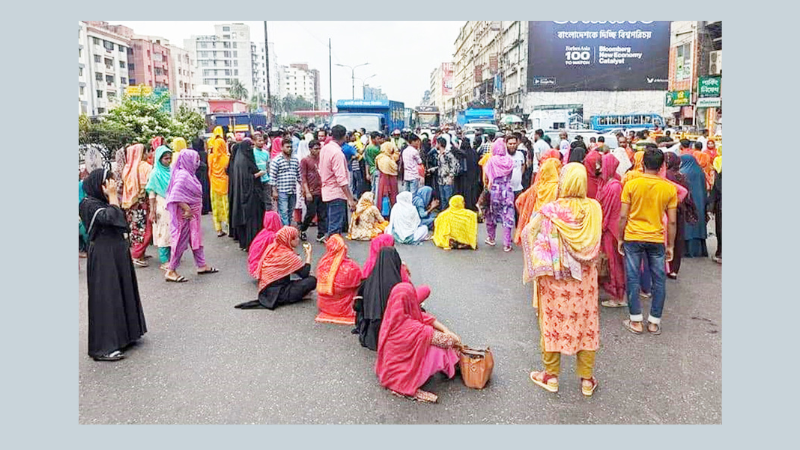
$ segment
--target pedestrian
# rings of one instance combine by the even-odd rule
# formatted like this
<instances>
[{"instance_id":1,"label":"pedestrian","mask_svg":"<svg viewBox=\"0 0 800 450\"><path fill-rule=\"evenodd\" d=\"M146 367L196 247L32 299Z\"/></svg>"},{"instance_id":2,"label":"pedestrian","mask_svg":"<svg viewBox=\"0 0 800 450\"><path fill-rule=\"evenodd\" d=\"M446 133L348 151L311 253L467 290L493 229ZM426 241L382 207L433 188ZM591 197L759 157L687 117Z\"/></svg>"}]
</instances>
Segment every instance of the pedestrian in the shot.
<instances>
[{"instance_id":1,"label":"pedestrian","mask_svg":"<svg viewBox=\"0 0 800 450\"><path fill-rule=\"evenodd\" d=\"M560 138L559 146L559 150L562 156L562 162L565 161L569 154L571 148L567 132L562 130L559 134L559 140Z\"/></svg>"},{"instance_id":2,"label":"pedestrian","mask_svg":"<svg viewBox=\"0 0 800 450\"><path fill-rule=\"evenodd\" d=\"M170 258L165 275L166 281L175 282L183 282L187 281L185 277L179 275L176 271L179 266L183 253L191 247L198 275L218 273L217 269L206 264L202 239L201 219L202 201L202 187L195 174L199 163L199 155L190 148L181 152L174 166L167 191L166 202L166 208L170 216L170 239L171 245Z\"/></svg>"},{"instance_id":3,"label":"pedestrian","mask_svg":"<svg viewBox=\"0 0 800 450\"><path fill-rule=\"evenodd\" d=\"M600 187L597 197L602 209L601 264L605 270L600 270L602 287L612 297L600 303L606 307L627 307L625 284L625 267L623 258L617 250L618 244L622 239L619 227L619 219L621 207L621 201L622 185L616 172L619 162L613 154L605 154L603 158L601 175L599 179Z\"/></svg>"},{"instance_id":4,"label":"pedestrian","mask_svg":"<svg viewBox=\"0 0 800 450\"><path fill-rule=\"evenodd\" d=\"M457 175L462 175L462 165L455 153L451 150L447 150L447 143L445 138L439 137L436 142L437 160L437 182L439 189L439 201L441 205L447 205L454 192L455 180ZM469 154L464 156L469 159ZM464 164L469 162L465 159Z\"/></svg>"},{"instance_id":5,"label":"pedestrian","mask_svg":"<svg viewBox=\"0 0 800 450\"><path fill-rule=\"evenodd\" d=\"M310 154L304 158L300 163L301 188L305 198L306 210L305 216L300 226L300 232L301 240L306 241L307 239L306 232L315 216L317 217L317 241L321 243L327 230L327 207L322 198L322 186L319 171L321 144L318 140L312 140L309 144L309 148Z\"/></svg>"},{"instance_id":6,"label":"pedestrian","mask_svg":"<svg viewBox=\"0 0 800 450\"><path fill-rule=\"evenodd\" d=\"M263 219L263 227L251 243L248 252L248 270L252 277L257 279L259 271L259 263L266 249L274 240L276 234L282 226L282 222L278 213L274 211L265 211Z\"/></svg>"},{"instance_id":7,"label":"pedestrian","mask_svg":"<svg viewBox=\"0 0 800 450\"><path fill-rule=\"evenodd\" d=\"M366 241L371 240L382 234L388 225L388 221L385 220L378 209L374 204L372 192L365 192L361 197L352 216L349 230L348 239Z\"/></svg>"},{"instance_id":8,"label":"pedestrian","mask_svg":"<svg viewBox=\"0 0 800 450\"><path fill-rule=\"evenodd\" d=\"M435 245L445 250L467 248L477 249L477 213L465 208L464 198L458 194L450 198L449 207L441 212L436 218L435 222L433 240Z\"/></svg>"},{"instance_id":9,"label":"pedestrian","mask_svg":"<svg viewBox=\"0 0 800 450\"><path fill-rule=\"evenodd\" d=\"M582 141L576 140L571 143L568 153L567 159L563 164L567 164L572 162L583 163L587 154L588 153L584 143Z\"/></svg>"},{"instance_id":10,"label":"pedestrian","mask_svg":"<svg viewBox=\"0 0 800 450\"><path fill-rule=\"evenodd\" d=\"M234 139L228 141L228 147L230 151L230 157L226 172L228 183L227 200L228 198L228 214L225 220L229 226L229 230L228 234L231 239L238 242L237 228L232 224L233 206L233 199L235 194L236 187L233 174L239 147L239 142Z\"/></svg>"},{"instance_id":11,"label":"pedestrian","mask_svg":"<svg viewBox=\"0 0 800 450\"><path fill-rule=\"evenodd\" d=\"M292 157L292 151L291 140L285 140L282 144L282 152L270 162L270 184L272 188L273 201L277 206L277 210L281 217L282 222L285 227L291 224L292 215L296 201L296 196L297 182L301 180L299 167L299 163L296 159Z\"/></svg>"},{"instance_id":12,"label":"pedestrian","mask_svg":"<svg viewBox=\"0 0 800 450\"><path fill-rule=\"evenodd\" d=\"M96 361L117 361L124 358L123 350L141 338L147 331L139 293L136 275L128 243L124 235L130 231L126 216L118 203L116 179L108 169L96 169L90 173L84 181L83 188L86 196L79 205L79 214L88 235L87 273L88 307L88 354Z\"/></svg>"},{"instance_id":13,"label":"pedestrian","mask_svg":"<svg viewBox=\"0 0 800 450\"><path fill-rule=\"evenodd\" d=\"M127 148L126 163L122 173L124 184L122 202L122 208L126 210L126 216L131 227L130 237L131 245L131 253L134 265L138 267L147 267L148 265L145 261L145 252L152 238L152 223L148 220L149 208L145 187L152 167L147 161L149 153L142 144L135 144Z\"/></svg>"},{"instance_id":14,"label":"pedestrian","mask_svg":"<svg viewBox=\"0 0 800 450\"><path fill-rule=\"evenodd\" d=\"M234 194L231 206L232 216L231 225L236 231L241 251L247 251L252 241L262 228L262 222L265 210L262 198L262 187L261 177L265 174L256 166L255 153L252 147L252 141L248 138L239 143L236 157L234 162L233 175Z\"/></svg>"},{"instance_id":15,"label":"pedestrian","mask_svg":"<svg viewBox=\"0 0 800 450\"><path fill-rule=\"evenodd\" d=\"M525 227L529 222L533 215L537 212L546 204L557 199L559 179L559 173L561 168L560 153L554 151L558 156L549 157L547 156L543 159L535 181L532 187L527 190L516 200L515 204L516 208L519 212L520 219L517 225L514 242L518 244L521 242L521 234Z\"/></svg>"},{"instance_id":16,"label":"pedestrian","mask_svg":"<svg viewBox=\"0 0 800 450\"><path fill-rule=\"evenodd\" d=\"M217 126L214 130L214 136L209 151L208 159L210 187L210 194L212 206L212 215L214 227L218 237L224 236L230 231L228 219L229 212L228 193L228 184L229 178L227 173L227 169L230 161L230 157L225 139L223 137L222 127Z\"/></svg>"},{"instance_id":17,"label":"pedestrian","mask_svg":"<svg viewBox=\"0 0 800 450\"><path fill-rule=\"evenodd\" d=\"M558 392L559 380L561 355L577 355L576 372L581 381L581 391L584 396L591 396L599 384L593 374L596 352L599 347L599 328L597 262L601 239L602 219L601 206L597 201L586 197L587 183L586 168L582 164L570 163L564 167L559 187L558 199L544 206L531 220L522 233L525 267L522 277L526 283L533 280L533 299L539 323L540 345L544 371L531 371L529 378L537 385L551 392Z\"/></svg>"},{"instance_id":18,"label":"pedestrian","mask_svg":"<svg viewBox=\"0 0 800 450\"><path fill-rule=\"evenodd\" d=\"M490 157L484 167L484 174L489 194L489 203L485 215L485 221L488 235L485 241L486 245L495 246L495 240L498 223L502 224L504 232L504 251L509 253L512 249L512 231L515 226L515 217L514 196L511 183L511 177L514 166L514 160L508 155L504 141L500 139L493 145Z\"/></svg>"},{"instance_id":19,"label":"pedestrian","mask_svg":"<svg viewBox=\"0 0 800 450\"><path fill-rule=\"evenodd\" d=\"M382 205L383 198L388 197L389 199L390 207L393 207L396 201L398 189L398 183L397 179L398 173L398 161L400 158L400 153L393 140L389 140L381 144L381 153L375 157L376 165L380 172L378 194L377 200L379 205Z\"/></svg>"},{"instance_id":20,"label":"pedestrian","mask_svg":"<svg viewBox=\"0 0 800 450\"><path fill-rule=\"evenodd\" d=\"M372 132L370 135L370 141L366 148L364 158L366 165L367 172L370 182L370 188L374 198L378 197L379 176L380 172L376 166L375 159L380 152L380 148L382 136L379 132Z\"/></svg>"},{"instance_id":21,"label":"pedestrian","mask_svg":"<svg viewBox=\"0 0 800 450\"><path fill-rule=\"evenodd\" d=\"M158 249L161 270L166 270L170 259L171 236L170 231L171 218L166 208L166 196L171 174L170 169L172 161L172 152L169 147L162 145L156 149L155 163L145 187L149 200L149 220L152 224L154 244Z\"/></svg>"},{"instance_id":22,"label":"pedestrian","mask_svg":"<svg viewBox=\"0 0 800 450\"><path fill-rule=\"evenodd\" d=\"M344 144L347 150L343 148L348 164L348 169L350 176L350 189L355 199L359 196L362 189L362 185L363 175L361 171L360 163L363 158L363 149L359 149L360 142L357 137L357 133L352 133L349 137L350 142Z\"/></svg>"},{"instance_id":23,"label":"pedestrian","mask_svg":"<svg viewBox=\"0 0 800 450\"><path fill-rule=\"evenodd\" d=\"M413 196L419 187L421 177L419 172L419 168L423 161L420 156L421 140L416 134L409 135L409 145L402 151L403 165L403 174L404 190L410 192Z\"/></svg>"},{"instance_id":24,"label":"pedestrian","mask_svg":"<svg viewBox=\"0 0 800 450\"><path fill-rule=\"evenodd\" d=\"M460 358L457 348L461 345L460 337L451 331L433 316L421 310L420 304L429 293L429 288L415 289L411 283L399 283L393 288L387 301L379 335L378 352L375 371L381 385L391 391L394 395L410 398L418 401L435 403L438 399L437 395L420 389L435 373L442 372L450 379L454 377Z\"/></svg>"},{"instance_id":25,"label":"pedestrian","mask_svg":"<svg viewBox=\"0 0 800 450\"><path fill-rule=\"evenodd\" d=\"M397 151L402 151L408 144L406 140L401 136L401 132L399 129L395 129L392 133L391 141Z\"/></svg>"},{"instance_id":26,"label":"pedestrian","mask_svg":"<svg viewBox=\"0 0 800 450\"><path fill-rule=\"evenodd\" d=\"M317 304L319 312L315 319L316 322L349 325L355 325L354 299L362 280L362 274L361 269L356 262L347 256L348 249L346 244L340 235L333 235L325 242L326 253L320 258L317 269Z\"/></svg>"},{"instance_id":27,"label":"pedestrian","mask_svg":"<svg viewBox=\"0 0 800 450\"><path fill-rule=\"evenodd\" d=\"M271 142L270 160L277 158L281 154L282 150L282 133L278 131L274 131L270 134Z\"/></svg>"},{"instance_id":28,"label":"pedestrian","mask_svg":"<svg viewBox=\"0 0 800 450\"><path fill-rule=\"evenodd\" d=\"M320 153L319 170L321 185L322 200L327 206L327 229L325 238L335 234L346 233L349 227L348 218L348 206L351 211L355 210L356 202L350 190L346 161L341 146L346 140L346 129L340 125L335 125L332 129L331 141L323 146Z\"/></svg>"},{"instance_id":29,"label":"pedestrian","mask_svg":"<svg viewBox=\"0 0 800 450\"><path fill-rule=\"evenodd\" d=\"M691 258L694 257L708 257L706 242L707 237L706 206L707 197L706 182L706 178L704 173L694 156L690 155L681 155L680 173L685 177L689 189L690 195L697 211L698 221L692 224L685 220L684 231L684 240L683 257Z\"/></svg>"},{"instance_id":30,"label":"pedestrian","mask_svg":"<svg viewBox=\"0 0 800 450\"><path fill-rule=\"evenodd\" d=\"M596 199L601 183L600 179L603 157L603 155L595 149L589 151L583 161L583 163L587 170L587 197Z\"/></svg>"},{"instance_id":31,"label":"pedestrian","mask_svg":"<svg viewBox=\"0 0 800 450\"><path fill-rule=\"evenodd\" d=\"M513 162L513 168L510 182L514 197L515 202L523 191L522 181L522 177L526 169L526 156L520 151L518 149L520 142L516 136L513 135L506 141L507 151ZM515 209L515 222L519 221L518 213Z\"/></svg>"},{"instance_id":32,"label":"pedestrian","mask_svg":"<svg viewBox=\"0 0 800 450\"><path fill-rule=\"evenodd\" d=\"M654 334L661 334L661 319L666 296L665 275L666 262L672 261L673 256L678 198L677 187L657 175L664 162L664 154L658 149L649 148L644 151L643 159L644 173L623 185L619 226L619 235L623 237L623 241L618 242L618 250L625 258L627 299L631 318L623 322L625 328L638 335L643 332L643 318L639 295L642 260L647 260L648 269L652 286L651 291L652 299L647 330ZM666 211L668 218L667 245L664 244L664 225L661 218ZM681 158L693 158L687 155Z\"/></svg>"},{"instance_id":33,"label":"pedestrian","mask_svg":"<svg viewBox=\"0 0 800 450\"><path fill-rule=\"evenodd\" d=\"M687 223L692 224L696 223L698 218L698 214L691 195L687 195L682 201L679 194L679 202L676 211L676 235L673 255L673 259L668 265L667 277L671 279L677 279L681 264L685 243L685 228ZM666 178L672 182L681 186L688 191L690 186L684 175L680 173L681 158L677 154L670 152L665 152Z\"/></svg>"},{"instance_id":34,"label":"pedestrian","mask_svg":"<svg viewBox=\"0 0 800 450\"><path fill-rule=\"evenodd\" d=\"M257 167L261 176L259 180L261 184L261 188L260 192L262 205L265 211L271 211L273 208L271 187L269 183L270 179L269 171L270 169L270 149L262 133L256 133L254 136L254 156Z\"/></svg>"},{"instance_id":35,"label":"pedestrian","mask_svg":"<svg viewBox=\"0 0 800 450\"><path fill-rule=\"evenodd\" d=\"M439 201L433 198L433 189L428 186L421 186L413 196L412 203L416 209L421 221L421 225L427 226L429 230L433 231L434 221L437 215L434 211L439 205Z\"/></svg>"},{"instance_id":36,"label":"pedestrian","mask_svg":"<svg viewBox=\"0 0 800 450\"><path fill-rule=\"evenodd\" d=\"M208 214L212 209L211 205L208 158L208 155L205 147L205 143L201 138L197 137L192 140L191 148L197 152L199 156L199 164L196 175L203 189L203 202L201 212L202 216Z\"/></svg>"},{"instance_id":37,"label":"pedestrian","mask_svg":"<svg viewBox=\"0 0 800 450\"><path fill-rule=\"evenodd\" d=\"M301 301L311 292L316 289L317 279L311 275L311 265L312 249L310 245L304 246L305 258L304 263L294 250L300 243L299 232L295 227L284 226L276 234L275 239L266 249L259 264L260 268L258 282L259 295L257 300L236 304L235 309L251 309L264 308L273 310L279 306L295 303ZM286 141L283 148L291 152L291 141ZM294 274L300 279L294 280L290 277Z\"/></svg>"},{"instance_id":38,"label":"pedestrian","mask_svg":"<svg viewBox=\"0 0 800 450\"><path fill-rule=\"evenodd\" d=\"M480 195L483 189L481 182L481 167L478 165L479 157L476 150L470 145L468 139L463 139L457 148L452 146L451 151L459 160L461 167L458 175L455 175L453 182L453 194L463 196L465 208L475 212L478 211L477 203ZM440 196L439 200L441 205L445 205L449 204Z\"/></svg>"},{"instance_id":39,"label":"pedestrian","mask_svg":"<svg viewBox=\"0 0 800 450\"><path fill-rule=\"evenodd\" d=\"M706 207L707 211L714 215L715 227L715 234L717 241L717 246L715 254L711 259L716 263L721 264L722 250L722 240L721 236L722 230L722 195L721 188L722 181L721 179L722 175L721 171L722 167L722 156L720 155L714 160L714 166L717 173L711 190L709 196ZM714 142L709 140L709 143Z\"/></svg>"}]
</instances>

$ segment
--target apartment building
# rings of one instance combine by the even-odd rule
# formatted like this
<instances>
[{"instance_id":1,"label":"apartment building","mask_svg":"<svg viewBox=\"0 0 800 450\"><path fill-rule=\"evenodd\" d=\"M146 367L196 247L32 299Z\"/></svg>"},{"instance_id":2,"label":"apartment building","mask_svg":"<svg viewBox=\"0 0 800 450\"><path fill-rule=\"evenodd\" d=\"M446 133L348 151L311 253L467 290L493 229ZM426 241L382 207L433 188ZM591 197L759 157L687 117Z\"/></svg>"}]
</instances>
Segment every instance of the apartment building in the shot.
<instances>
[{"instance_id":1,"label":"apartment building","mask_svg":"<svg viewBox=\"0 0 800 450\"><path fill-rule=\"evenodd\" d=\"M319 92L319 71L315 69L309 69L308 65L303 63L298 63L287 66L281 66L281 87L283 96L303 97L304 99L313 103L315 109L319 107L320 103Z\"/></svg>"},{"instance_id":2,"label":"apartment building","mask_svg":"<svg viewBox=\"0 0 800 450\"><path fill-rule=\"evenodd\" d=\"M92 116L105 114L114 106L118 104L128 84L128 57L133 31L127 27L110 25L106 22L94 21L86 21L79 27L79 39L85 38L83 42L79 42L79 96L81 91L80 80L84 80L82 102L80 111Z\"/></svg>"},{"instance_id":3,"label":"apartment building","mask_svg":"<svg viewBox=\"0 0 800 450\"><path fill-rule=\"evenodd\" d=\"M266 100L267 96L267 61L264 43L251 43L253 79L253 83L255 87L255 92L260 93ZM274 43L269 42L269 81L270 95L278 98L282 98L281 72L276 53Z\"/></svg>"},{"instance_id":4,"label":"apartment building","mask_svg":"<svg viewBox=\"0 0 800 450\"><path fill-rule=\"evenodd\" d=\"M228 94L233 80L237 80L246 88L249 98L254 92L252 55L249 26L242 23L226 23L215 25L214 35L192 36L184 41L184 47L189 53L191 60L195 61L195 67L198 83L214 87L221 94Z\"/></svg>"},{"instance_id":5,"label":"apartment building","mask_svg":"<svg viewBox=\"0 0 800 450\"><path fill-rule=\"evenodd\" d=\"M173 99L173 103L178 106L184 104L189 107L192 107L192 99L195 95L196 86L194 79L195 73L194 64L188 51L177 46L167 43L166 46L170 54L170 94Z\"/></svg>"}]
</instances>

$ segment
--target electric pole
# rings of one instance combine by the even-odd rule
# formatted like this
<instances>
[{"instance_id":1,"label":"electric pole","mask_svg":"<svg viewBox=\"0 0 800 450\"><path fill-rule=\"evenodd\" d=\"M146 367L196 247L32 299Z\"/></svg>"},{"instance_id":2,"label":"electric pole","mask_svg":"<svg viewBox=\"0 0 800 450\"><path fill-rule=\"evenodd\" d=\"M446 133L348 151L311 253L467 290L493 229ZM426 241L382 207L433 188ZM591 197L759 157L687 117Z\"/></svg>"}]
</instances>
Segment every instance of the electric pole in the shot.
<instances>
[{"instance_id":1,"label":"electric pole","mask_svg":"<svg viewBox=\"0 0 800 450\"><path fill-rule=\"evenodd\" d=\"M270 72L269 51L268 38L267 21L264 21L265 47L265 57L266 75L267 97L267 104L270 118L270 122L272 122L273 113L272 111L270 81Z\"/></svg>"}]
</instances>

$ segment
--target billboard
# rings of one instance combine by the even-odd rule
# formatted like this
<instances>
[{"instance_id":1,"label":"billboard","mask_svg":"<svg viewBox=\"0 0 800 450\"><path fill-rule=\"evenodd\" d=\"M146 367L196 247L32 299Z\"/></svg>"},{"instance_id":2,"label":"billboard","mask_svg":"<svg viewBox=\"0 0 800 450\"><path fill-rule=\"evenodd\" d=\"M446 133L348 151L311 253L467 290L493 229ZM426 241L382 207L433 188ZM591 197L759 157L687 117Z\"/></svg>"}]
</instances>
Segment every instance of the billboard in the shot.
<instances>
[{"instance_id":1,"label":"billboard","mask_svg":"<svg viewBox=\"0 0 800 450\"><path fill-rule=\"evenodd\" d=\"M597 22L569 22L529 21L528 91L568 92L593 90L602 91L668 90L670 26L669 21Z\"/></svg>"},{"instance_id":2,"label":"billboard","mask_svg":"<svg viewBox=\"0 0 800 450\"><path fill-rule=\"evenodd\" d=\"M442 97L448 97L452 95L453 83L453 63L442 63L441 67L442 79Z\"/></svg>"}]
</instances>

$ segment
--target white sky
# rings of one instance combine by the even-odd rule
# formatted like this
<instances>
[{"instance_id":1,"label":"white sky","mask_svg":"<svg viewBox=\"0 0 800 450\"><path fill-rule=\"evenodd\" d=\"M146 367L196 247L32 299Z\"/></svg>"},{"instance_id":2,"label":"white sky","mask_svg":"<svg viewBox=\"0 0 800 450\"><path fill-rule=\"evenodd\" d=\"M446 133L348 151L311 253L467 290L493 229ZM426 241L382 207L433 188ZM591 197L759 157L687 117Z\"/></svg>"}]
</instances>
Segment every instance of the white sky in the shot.
<instances>
[{"instance_id":1,"label":"white sky","mask_svg":"<svg viewBox=\"0 0 800 450\"><path fill-rule=\"evenodd\" d=\"M274 21L268 23L269 40L274 43L279 65L306 63L320 71L321 98L329 99L328 38L332 39L333 101L352 98L351 72L349 68L337 67L337 63L354 66L368 62L367 66L355 69L355 98L362 98L362 82L357 79L377 75L366 81L368 85L381 88L390 100L403 101L408 108L419 105L425 90L430 90L430 74L437 65L452 60L454 42L463 23L455 21L445 22L296 22ZM214 22L184 21L175 22L163 21L107 21L112 24L120 24L132 28L136 34L159 36L168 39L171 44L183 47L184 40L192 35L214 34ZM253 42L264 42L263 22L245 21L230 21L225 23L242 22L250 26L250 37Z\"/></svg>"}]
</instances>

